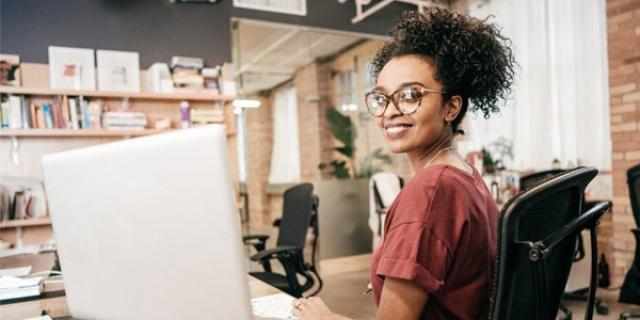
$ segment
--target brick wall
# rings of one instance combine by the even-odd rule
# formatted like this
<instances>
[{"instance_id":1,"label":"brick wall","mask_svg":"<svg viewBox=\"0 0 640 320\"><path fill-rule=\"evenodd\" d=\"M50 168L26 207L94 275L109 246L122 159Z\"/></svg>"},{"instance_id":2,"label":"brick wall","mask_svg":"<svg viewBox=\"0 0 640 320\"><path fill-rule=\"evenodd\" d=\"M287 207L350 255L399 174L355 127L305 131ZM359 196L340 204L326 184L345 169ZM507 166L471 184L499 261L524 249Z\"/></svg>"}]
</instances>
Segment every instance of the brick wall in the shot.
<instances>
[{"instance_id":1,"label":"brick wall","mask_svg":"<svg viewBox=\"0 0 640 320\"><path fill-rule=\"evenodd\" d=\"M299 136L301 159L301 182L312 182L321 178L318 163L330 160L331 154L324 151L331 145L331 137L324 116L324 111L329 105L330 69L325 65L313 63L296 70L293 80L297 94L299 126ZM251 228L258 232L270 232L272 221L281 215L282 205L282 195L267 194L268 181L273 143L273 108L275 89L259 99L263 102L261 108L248 110L246 116L248 177L249 205Z\"/></svg>"},{"instance_id":2,"label":"brick wall","mask_svg":"<svg viewBox=\"0 0 640 320\"><path fill-rule=\"evenodd\" d=\"M331 158L326 153L326 149L330 147L330 142L331 136L329 132L328 125L324 117L324 113L329 104L328 97L329 89L330 72L326 65L316 63L312 63L297 70L294 76L294 84L297 90L298 104L299 130L301 165L301 181L312 181L319 180L321 176L318 166L321 162Z\"/></svg>"},{"instance_id":3,"label":"brick wall","mask_svg":"<svg viewBox=\"0 0 640 320\"><path fill-rule=\"evenodd\" d=\"M248 182L247 186L249 195L249 211L251 223L261 225L270 223L270 200L268 196L265 192L268 180L273 144L273 121L272 96L268 96L259 98L262 104L260 108L254 109L248 109L246 112L246 134Z\"/></svg>"},{"instance_id":4,"label":"brick wall","mask_svg":"<svg viewBox=\"0 0 640 320\"><path fill-rule=\"evenodd\" d=\"M613 272L613 284L620 284L633 259L635 244L634 238L629 230L636 226L632 215L626 181L626 170L634 164L640 163L640 0L607 0L607 21L609 72L611 128L611 134L613 151L612 158L613 193L614 200L613 213L603 223L605 236L609 236L609 249L614 259L609 258ZM607 235L607 224L610 220L611 233Z\"/></svg>"}]
</instances>

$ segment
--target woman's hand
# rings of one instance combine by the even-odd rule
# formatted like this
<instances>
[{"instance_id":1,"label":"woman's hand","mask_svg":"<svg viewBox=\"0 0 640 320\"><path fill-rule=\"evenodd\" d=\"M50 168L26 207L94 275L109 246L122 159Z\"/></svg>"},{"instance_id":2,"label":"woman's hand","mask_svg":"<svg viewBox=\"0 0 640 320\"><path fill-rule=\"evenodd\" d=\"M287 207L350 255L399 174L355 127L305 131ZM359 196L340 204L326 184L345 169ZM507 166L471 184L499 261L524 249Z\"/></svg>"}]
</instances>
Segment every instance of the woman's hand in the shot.
<instances>
[{"instance_id":1,"label":"woman's hand","mask_svg":"<svg viewBox=\"0 0 640 320\"><path fill-rule=\"evenodd\" d=\"M294 301L294 307L292 311L292 314L297 317L301 320L335 320L348 319L332 312L324 302L320 298L314 297L309 298L302 298Z\"/></svg>"}]
</instances>

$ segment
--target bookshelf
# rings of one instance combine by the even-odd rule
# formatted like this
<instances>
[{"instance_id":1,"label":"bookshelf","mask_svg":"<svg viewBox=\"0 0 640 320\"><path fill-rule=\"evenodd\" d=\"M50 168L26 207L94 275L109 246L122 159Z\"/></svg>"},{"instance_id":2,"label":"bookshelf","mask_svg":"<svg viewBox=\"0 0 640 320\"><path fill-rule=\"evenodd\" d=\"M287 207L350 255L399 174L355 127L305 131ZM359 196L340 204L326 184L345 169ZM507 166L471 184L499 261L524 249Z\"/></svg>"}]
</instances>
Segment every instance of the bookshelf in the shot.
<instances>
[{"instance_id":1,"label":"bookshelf","mask_svg":"<svg viewBox=\"0 0 640 320\"><path fill-rule=\"evenodd\" d=\"M51 218L39 218L37 219L26 219L12 220L0 222L0 229L14 228L19 227L42 226L47 226L51 225Z\"/></svg>"},{"instance_id":2,"label":"bookshelf","mask_svg":"<svg viewBox=\"0 0 640 320\"><path fill-rule=\"evenodd\" d=\"M58 129L4 129L0 131L0 137L9 137L52 138L65 138L84 137L88 138L93 137L99 138L116 137L135 137L167 132L177 129L171 129L159 130L155 129L135 130L107 130L103 129L97 130L80 130Z\"/></svg>"},{"instance_id":3,"label":"bookshelf","mask_svg":"<svg viewBox=\"0 0 640 320\"><path fill-rule=\"evenodd\" d=\"M106 110L117 110L126 103L129 110L145 113L148 121L147 129L139 130L73 129L38 128L34 129L0 129L0 150L7 150L0 158L0 177L5 176L24 177L42 179L41 159L44 155L126 139L180 130L180 101L188 101L192 109L201 109L216 108L220 113L220 118L216 122L225 124L227 129L227 137L233 180L237 186L235 119L231 102L235 97L215 94L201 90L187 91L180 90L173 93L157 93L144 91L144 71L141 71L141 83L143 87L141 92L109 92L78 90L62 90L49 88L49 65L23 63L21 67L22 71L22 87L0 86L0 94L23 96L38 104L49 103L55 99L80 97L89 100L99 100ZM18 237L22 238L25 244L39 244L50 238L52 232L50 218L43 219L21 220L0 222L1 238L9 242L15 242ZM156 121L169 118L172 128L164 129L151 129Z\"/></svg>"},{"instance_id":4,"label":"bookshelf","mask_svg":"<svg viewBox=\"0 0 640 320\"><path fill-rule=\"evenodd\" d=\"M185 100L189 101L228 102L232 101L234 97L201 92L185 93L187 92L167 93L139 92L109 92L91 91L69 90L63 90L44 88L22 87L18 87L0 86L0 94L28 95L29 96L81 96L89 98L127 98L141 100L169 100L178 101Z\"/></svg>"}]
</instances>

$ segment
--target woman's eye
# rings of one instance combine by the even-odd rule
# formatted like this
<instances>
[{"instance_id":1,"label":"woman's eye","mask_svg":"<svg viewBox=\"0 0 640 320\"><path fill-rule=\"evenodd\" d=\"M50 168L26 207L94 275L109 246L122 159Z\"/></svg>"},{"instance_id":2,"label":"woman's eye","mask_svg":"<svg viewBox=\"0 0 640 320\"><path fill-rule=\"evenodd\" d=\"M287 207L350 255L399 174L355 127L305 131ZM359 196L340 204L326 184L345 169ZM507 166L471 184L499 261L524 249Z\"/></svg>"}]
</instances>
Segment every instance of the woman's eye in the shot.
<instances>
[{"instance_id":1,"label":"woman's eye","mask_svg":"<svg viewBox=\"0 0 640 320\"><path fill-rule=\"evenodd\" d=\"M420 98L420 96L421 96L419 91L411 89L407 89L409 90L404 90L401 95L401 99L406 100L416 100Z\"/></svg>"},{"instance_id":2,"label":"woman's eye","mask_svg":"<svg viewBox=\"0 0 640 320\"><path fill-rule=\"evenodd\" d=\"M380 104L384 104L386 101L386 97L382 95L380 95L375 97L376 102Z\"/></svg>"}]
</instances>

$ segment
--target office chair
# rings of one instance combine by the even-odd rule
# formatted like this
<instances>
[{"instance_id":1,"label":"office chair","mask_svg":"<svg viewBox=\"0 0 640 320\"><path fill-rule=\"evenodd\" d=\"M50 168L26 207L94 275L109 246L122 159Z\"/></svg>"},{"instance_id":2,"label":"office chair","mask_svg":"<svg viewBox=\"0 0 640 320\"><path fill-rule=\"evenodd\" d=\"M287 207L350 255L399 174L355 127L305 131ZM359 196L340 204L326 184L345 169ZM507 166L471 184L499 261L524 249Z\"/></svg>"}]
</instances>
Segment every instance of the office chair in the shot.
<instances>
[{"instance_id":1,"label":"office chair","mask_svg":"<svg viewBox=\"0 0 640 320\"><path fill-rule=\"evenodd\" d=\"M319 232L317 219L318 199L313 194L313 184L305 183L291 187L284 192L283 203L283 214L278 224L279 232L276 247L269 249L264 248L269 235L253 235L243 236L244 244L251 244L258 252L249 259L262 264L264 272L249 272L250 275L291 295L299 298L315 284L314 275L318 282L318 288L311 295L317 294L322 289L322 280L317 272L315 259L317 242ZM313 238L311 263L305 263L303 254L309 227L313 230L314 238ZM284 268L285 275L273 272L269 261L273 259L277 259ZM299 282L297 275L304 277L304 284Z\"/></svg>"},{"instance_id":2,"label":"office chair","mask_svg":"<svg viewBox=\"0 0 640 320\"><path fill-rule=\"evenodd\" d=\"M388 209L392 204L404 185L404 180L393 172L379 172L373 175L372 175L369 181L369 197L370 201L369 206L370 213L368 223L373 234L372 241L372 248L375 250L379 244L383 236L384 224Z\"/></svg>"},{"instance_id":3,"label":"office chair","mask_svg":"<svg viewBox=\"0 0 640 320\"><path fill-rule=\"evenodd\" d=\"M583 229L589 229L591 236L591 281L585 319L592 319L596 285L597 269L596 222L610 207L610 202L600 202L587 211L582 210L584 191L589 182L597 175L597 169L581 167L561 174L543 182L515 196L501 210L498 222L497 256L493 288L494 288L489 320L510 319L550 320L555 319L572 264L576 247L578 235Z\"/></svg>"},{"instance_id":4,"label":"office chair","mask_svg":"<svg viewBox=\"0 0 640 320\"><path fill-rule=\"evenodd\" d=\"M566 171L565 169L551 169L533 173L520 178L520 188L521 192L529 189ZM588 297L588 287L584 288L580 287L579 289L565 292L563 296L563 300L568 300L587 301ZM578 237L577 249L574 258L574 263L584 263L583 259L588 258L588 253L585 247L583 236L580 234ZM595 303L596 312L601 315L605 315L609 313L608 305L600 299L596 298ZM564 320L570 320L572 317L572 313L562 302L559 307L565 316L559 317ZM595 202L584 201L583 210L588 210ZM588 266L580 266L578 267L588 268Z\"/></svg>"},{"instance_id":5,"label":"office chair","mask_svg":"<svg viewBox=\"0 0 640 320\"><path fill-rule=\"evenodd\" d=\"M631 230L635 237L636 241L636 247L634 260L631 267L627 273L620 291L619 302L640 305L640 163L627 171L627 182L629 190L630 202L637 228ZM640 310L633 312L625 312L620 315L620 319L636 318L640 318Z\"/></svg>"},{"instance_id":6,"label":"office chair","mask_svg":"<svg viewBox=\"0 0 640 320\"><path fill-rule=\"evenodd\" d=\"M531 174L520 177L519 182L519 188L521 192L530 189L534 186L544 181L562 173L567 170L561 169L551 169L549 170L539 171Z\"/></svg>"}]
</instances>

